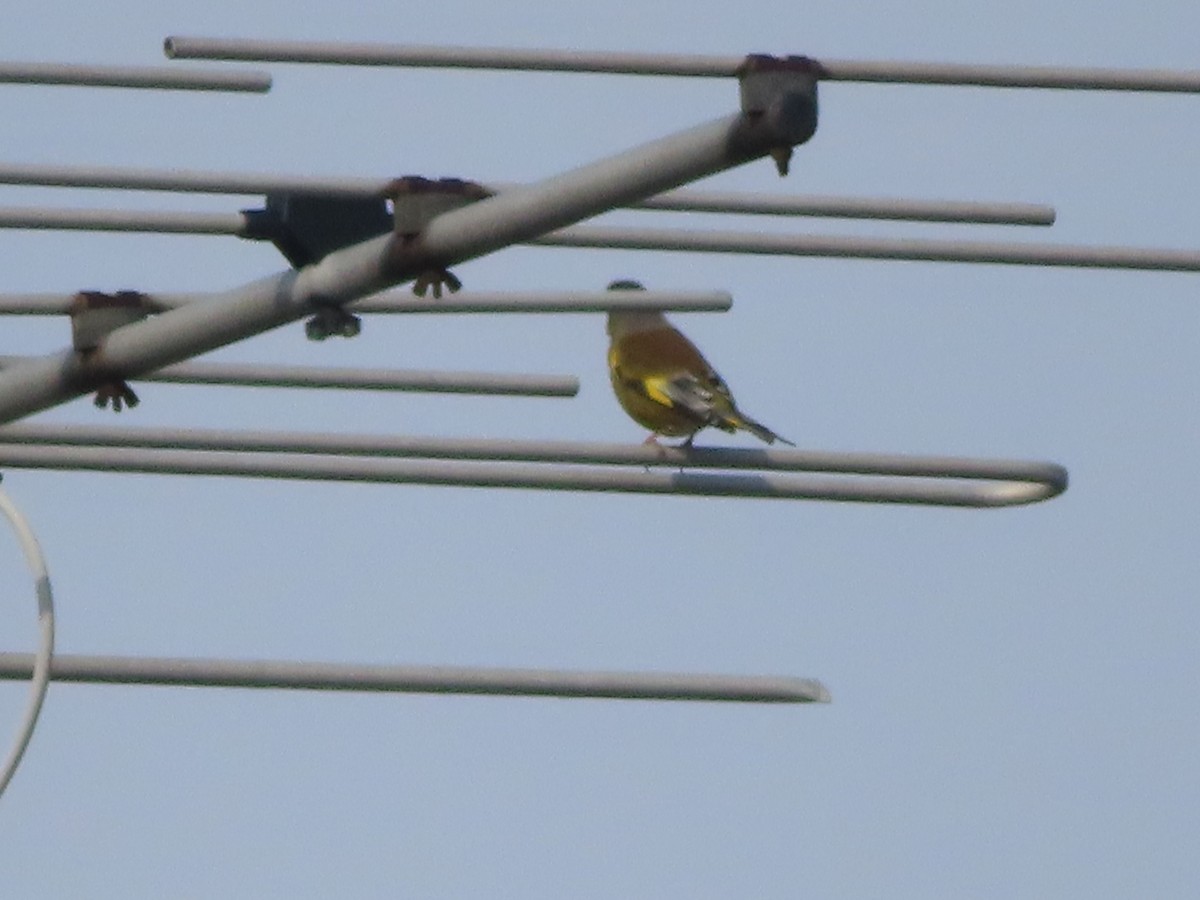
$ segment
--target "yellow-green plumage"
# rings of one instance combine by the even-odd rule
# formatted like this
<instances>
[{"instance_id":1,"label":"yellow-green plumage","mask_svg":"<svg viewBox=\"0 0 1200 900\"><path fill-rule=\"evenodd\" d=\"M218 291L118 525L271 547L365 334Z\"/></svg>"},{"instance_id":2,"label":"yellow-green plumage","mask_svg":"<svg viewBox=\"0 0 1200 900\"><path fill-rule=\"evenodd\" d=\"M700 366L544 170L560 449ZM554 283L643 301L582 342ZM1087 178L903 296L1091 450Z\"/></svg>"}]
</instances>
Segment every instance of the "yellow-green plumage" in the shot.
<instances>
[{"instance_id":1,"label":"yellow-green plumage","mask_svg":"<svg viewBox=\"0 0 1200 900\"><path fill-rule=\"evenodd\" d=\"M672 437L691 437L705 427L712 426L728 432L747 430L768 443L776 441L790 443L766 427L741 413L725 383L692 342L670 324L660 312L611 311L608 316L609 349L608 362L613 389L621 405L634 420L657 434Z\"/></svg>"}]
</instances>

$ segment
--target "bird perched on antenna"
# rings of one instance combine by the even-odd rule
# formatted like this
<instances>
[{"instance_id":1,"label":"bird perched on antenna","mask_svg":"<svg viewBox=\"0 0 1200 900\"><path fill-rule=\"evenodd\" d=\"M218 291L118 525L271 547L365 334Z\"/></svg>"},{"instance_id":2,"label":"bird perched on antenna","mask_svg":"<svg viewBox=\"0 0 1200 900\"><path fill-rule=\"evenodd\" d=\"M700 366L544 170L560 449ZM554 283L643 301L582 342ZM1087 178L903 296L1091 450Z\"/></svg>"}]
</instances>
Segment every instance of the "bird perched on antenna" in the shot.
<instances>
[{"instance_id":1,"label":"bird perched on antenna","mask_svg":"<svg viewBox=\"0 0 1200 900\"><path fill-rule=\"evenodd\" d=\"M795 446L770 429L740 412L728 387L692 342L669 323L661 312L645 310L609 310L606 330L610 338L608 365L613 389L622 407L635 421L654 432L646 441L652 444L658 435L686 438L683 445L690 446L697 432L710 426L732 433L744 429L769 444L776 441ZM616 281L609 285L609 290L645 290L642 285L634 281Z\"/></svg>"}]
</instances>

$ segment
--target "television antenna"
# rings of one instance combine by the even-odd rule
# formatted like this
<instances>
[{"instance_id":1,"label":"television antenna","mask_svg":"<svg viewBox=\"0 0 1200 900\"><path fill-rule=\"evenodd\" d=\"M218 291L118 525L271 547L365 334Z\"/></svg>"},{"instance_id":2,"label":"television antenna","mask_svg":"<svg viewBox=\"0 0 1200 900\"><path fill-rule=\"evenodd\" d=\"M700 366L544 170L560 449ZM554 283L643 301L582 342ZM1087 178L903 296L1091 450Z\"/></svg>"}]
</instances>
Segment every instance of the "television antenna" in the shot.
<instances>
[{"instance_id":1,"label":"television antenna","mask_svg":"<svg viewBox=\"0 0 1200 900\"><path fill-rule=\"evenodd\" d=\"M578 386L569 376L518 376L199 364L192 357L301 319L310 338L352 337L373 314L590 313L615 308L721 311L732 299L725 293L458 294L454 265L517 245L1180 271L1200 271L1200 253L1162 249L795 235L580 225L614 208L1037 226L1053 224L1054 209L1033 204L734 194L686 188L701 177L766 157L785 175L793 153L817 128L817 85L825 80L1141 92L1200 92L1200 73L861 61L761 56L733 57L230 40L170 36L164 50L171 59L666 75L738 79L741 104L734 113L535 183L521 185L408 176L319 178L299 174L186 171L0 162L0 184L262 196L264 207L225 213L39 208L0 208L0 228L208 234L274 242L291 264L288 269L228 291L201 296L139 291L0 295L0 314L70 316L73 345L49 356L3 359L0 378L0 469L37 468L712 496L990 507L1042 502L1066 490L1067 471L1051 462L722 448L657 448L589 443L42 425L18 420L93 392L101 405L137 404L129 381L570 396ZM53 655L53 620L48 577L28 549L36 543L9 500L2 502L35 569L44 640L38 655L0 653L0 678L33 678L33 701L5 780L21 757L49 678L86 682L779 702L828 701L825 686L809 679L371 666ZM272 80L262 72L27 64L0 65L0 83L266 93ZM384 293L407 282L435 298Z\"/></svg>"}]
</instances>

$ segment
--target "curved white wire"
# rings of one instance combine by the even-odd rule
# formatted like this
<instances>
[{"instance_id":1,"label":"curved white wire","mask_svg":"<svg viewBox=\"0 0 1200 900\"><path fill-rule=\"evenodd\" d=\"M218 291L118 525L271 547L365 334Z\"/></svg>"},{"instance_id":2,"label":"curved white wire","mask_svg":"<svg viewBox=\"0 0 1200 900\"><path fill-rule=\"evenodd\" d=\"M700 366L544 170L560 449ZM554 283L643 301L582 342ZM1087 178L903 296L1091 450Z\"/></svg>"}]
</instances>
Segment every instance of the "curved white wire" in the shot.
<instances>
[{"instance_id":1,"label":"curved white wire","mask_svg":"<svg viewBox=\"0 0 1200 900\"><path fill-rule=\"evenodd\" d=\"M54 616L52 592L47 567L40 547L28 523L4 491L0 488L0 509L8 519L16 535L35 581L40 637L31 683L30 699L15 743L0 773L0 797L4 793L22 758L36 725L48 686L54 646Z\"/></svg>"}]
</instances>

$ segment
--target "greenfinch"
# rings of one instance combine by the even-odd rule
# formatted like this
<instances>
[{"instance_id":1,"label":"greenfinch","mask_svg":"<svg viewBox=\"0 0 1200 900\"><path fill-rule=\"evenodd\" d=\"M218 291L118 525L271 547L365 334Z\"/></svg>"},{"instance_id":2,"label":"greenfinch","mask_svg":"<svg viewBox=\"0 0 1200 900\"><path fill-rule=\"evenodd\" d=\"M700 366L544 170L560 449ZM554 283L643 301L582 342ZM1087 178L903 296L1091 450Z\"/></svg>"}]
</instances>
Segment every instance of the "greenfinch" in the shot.
<instances>
[{"instance_id":1,"label":"greenfinch","mask_svg":"<svg viewBox=\"0 0 1200 900\"><path fill-rule=\"evenodd\" d=\"M690 446L697 432L710 426L732 433L744 429L770 445L776 441L795 446L772 430L742 413L737 407L729 388L693 343L669 323L661 312L636 310L610 310L607 315L607 332L610 338L608 361L611 382L618 401L632 419L654 432L646 441L653 444L657 435L686 438L683 445ZM642 290L636 282L613 282L611 290Z\"/></svg>"}]
</instances>

